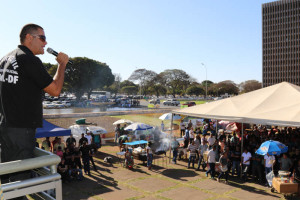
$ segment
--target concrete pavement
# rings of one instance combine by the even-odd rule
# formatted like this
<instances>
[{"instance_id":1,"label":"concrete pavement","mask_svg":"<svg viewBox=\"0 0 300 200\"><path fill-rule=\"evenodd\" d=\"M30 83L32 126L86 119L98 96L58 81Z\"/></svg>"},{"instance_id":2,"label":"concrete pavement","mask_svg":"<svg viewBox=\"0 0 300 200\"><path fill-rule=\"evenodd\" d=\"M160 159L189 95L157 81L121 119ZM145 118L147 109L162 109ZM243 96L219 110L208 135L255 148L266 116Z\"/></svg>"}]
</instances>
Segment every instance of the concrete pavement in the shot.
<instances>
[{"instance_id":1,"label":"concrete pavement","mask_svg":"<svg viewBox=\"0 0 300 200\"><path fill-rule=\"evenodd\" d=\"M96 200L116 200L127 199L131 200L136 199L150 200L159 199L168 200L172 199L177 200L187 199L189 200L198 199L217 200L234 199L257 200L261 199L265 200L280 199L284 199L283 194L271 193L269 188L250 182L246 183L242 183L236 178L229 177L229 184L227 185L222 182L219 183L206 177L204 172L186 168L188 162L179 160L178 164L170 164L161 158L155 160L155 165L151 171L139 161L136 162L133 170L129 170L123 167L118 161L115 153L119 151L117 146L103 146L100 150L94 160L95 160L99 172L91 171L92 177L86 176L83 181L75 181L63 184L63 200L83 199ZM107 156L113 157L114 163L111 165L103 162L103 158Z\"/></svg>"}]
</instances>

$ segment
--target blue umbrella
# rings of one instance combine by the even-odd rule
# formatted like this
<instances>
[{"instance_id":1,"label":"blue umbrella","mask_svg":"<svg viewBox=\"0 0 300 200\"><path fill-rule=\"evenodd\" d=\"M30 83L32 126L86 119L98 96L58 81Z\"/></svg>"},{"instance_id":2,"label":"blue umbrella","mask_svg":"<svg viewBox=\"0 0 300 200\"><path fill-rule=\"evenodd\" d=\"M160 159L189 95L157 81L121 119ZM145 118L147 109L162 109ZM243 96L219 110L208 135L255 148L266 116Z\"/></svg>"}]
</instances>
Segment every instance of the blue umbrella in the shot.
<instances>
[{"instance_id":1,"label":"blue umbrella","mask_svg":"<svg viewBox=\"0 0 300 200\"><path fill-rule=\"evenodd\" d=\"M261 145L257 151L256 152L257 154L262 155L267 155L265 154L269 153L269 155L279 155L288 151L288 147L281 143L277 141L274 141L270 140L261 144Z\"/></svg>"}]
</instances>

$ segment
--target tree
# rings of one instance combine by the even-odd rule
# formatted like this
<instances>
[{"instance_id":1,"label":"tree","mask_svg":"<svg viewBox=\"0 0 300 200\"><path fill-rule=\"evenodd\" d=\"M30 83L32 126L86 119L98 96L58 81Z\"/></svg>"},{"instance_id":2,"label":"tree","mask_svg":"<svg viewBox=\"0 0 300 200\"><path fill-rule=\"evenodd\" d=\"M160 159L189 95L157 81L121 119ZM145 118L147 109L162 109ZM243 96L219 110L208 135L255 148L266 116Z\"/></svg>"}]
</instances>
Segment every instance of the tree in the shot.
<instances>
[{"instance_id":1,"label":"tree","mask_svg":"<svg viewBox=\"0 0 300 200\"><path fill-rule=\"evenodd\" d=\"M215 93L217 93L219 95L223 93L233 94L237 95L239 93L239 89L236 84L232 81L228 80L224 81L218 83L214 85L214 89Z\"/></svg>"},{"instance_id":2,"label":"tree","mask_svg":"<svg viewBox=\"0 0 300 200\"><path fill-rule=\"evenodd\" d=\"M147 89L148 91L149 84L157 75L158 74L153 71L144 69L136 69L131 75L128 80L130 80L134 82L136 81L139 82L143 94L146 95Z\"/></svg>"},{"instance_id":3,"label":"tree","mask_svg":"<svg viewBox=\"0 0 300 200\"><path fill-rule=\"evenodd\" d=\"M49 69L52 68L53 66L55 66L50 63L43 63L44 66L47 71L51 70Z\"/></svg>"},{"instance_id":4,"label":"tree","mask_svg":"<svg viewBox=\"0 0 300 200\"><path fill-rule=\"evenodd\" d=\"M204 89L200 86L193 85L187 88L187 94L190 95L194 95L198 96L205 93Z\"/></svg>"},{"instance_id":5,"label":"tree","mask_svg":"<svg viewBox=\"0 0 300 200\"><path fill-rule=\"evenodd\" d=\"M138 87L136 86L124 86L124 88L123 86L121 90L122 92L123 93L124 93L128 95L132 95L137 94L138 90Z\"/></svg>"},{"instance_id":6,"label":"tree","mask_svg":"<svg viewBox=\"0 0 300 200\"><path fill-rule=\"evenodd\" d=\"M113 74L115 78L115 80L113 84L108 87L104 87L104 90L108 90L109 91L113 94L117 95L117 94L120 90L121 89L120 86L122 78L121 78L120 74Z\"/></svg>"},{"instance_id":7,"label":"tree","mask_svg":"<svg viewBox=\"0 0 300 200\"><path fill-rule=\"evenodd\" d=\"M214 93L212 89L212 87L214 84L212 81L208 80L204 80L205 81L202 81L201 85L202 85L204 89L205 87L205 94L206 96L206 92L208 94L210 94Z\"/></svg>"},{"instance_id":8,"label":"tree","mask_svg":"<svg viewBox=\"0 0 300 200\"><path fill-rule=\"evenodd\" d=\"M176 94L178 94L182 93L182 90L185 90L190 83L192 82L191 79L190 75L188 75L185 71L178 69L173 69L171 70L165 70L164 72L160 73L160 77L162 77L163 86L164 85L166 85L171 95L172 94L174 98Z\"/></svg>"},{"instance_id":9,"label":"tree","mask_svg":"<svg viewBox=\"0 0 300 200\"><path fill-rule=\"evenodd\" d=\"M124 80L124 81L120 83L120 88L121 88L128 86L132 86L137 87L139 86L133 83L133 82L128 80Z\"/></svg>"},{"instance_id":10,"label":"tree","mask_svg":"<svg viewBox=\"0 0 300 200\"><path fill-rule=\"evenodd\" d=\"M255 90L263 88L262 87L262 83L258 82L260 81L254 80L249 80L244 82L243 82L240 84L241 92L244 93L250 92Z\"/></svg>"},{"instance_id":11,"label":"tree","mask_svg":"<svg viewBox=\"0 0 300 200\"><path fill-rule=\"evenodd\" d=\"M104 86L109 86L113 83L115 78L111 71L111 70L107 64L84 57L76 57L72 59L73 61L73 65L68 65L65 72L65 84L67 91L74 93L78 101L82 95L86 92L88 93L88 98L93 89L103 89ZM50 67L50 73L55 73L56 69Z\"/></svg>"},{"instance_id":12,"label":"tree","mask_svg":"<svg viewBox=\"0 0 300 200\"><path fill-rule=\"evenodd\" d=\"M157 84L152 86L149 88L149 90L151 93L156 95L157 97L158 98L160 94L163 95L165 95L167 93L167 89L162 85L161 84Z\"/></svg>"}]
</instances>

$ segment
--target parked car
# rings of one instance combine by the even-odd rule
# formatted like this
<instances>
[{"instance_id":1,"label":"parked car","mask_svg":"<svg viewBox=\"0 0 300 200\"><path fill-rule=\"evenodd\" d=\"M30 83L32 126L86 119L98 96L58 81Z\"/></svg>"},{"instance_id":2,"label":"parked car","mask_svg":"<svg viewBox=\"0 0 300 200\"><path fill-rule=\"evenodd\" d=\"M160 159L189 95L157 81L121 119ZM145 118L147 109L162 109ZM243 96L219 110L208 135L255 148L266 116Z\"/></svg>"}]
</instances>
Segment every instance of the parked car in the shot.
<instances>
[{"instance_id":1,"label":"parked car","mask_svg":"<svg viewBox=\"0 0 300 200\"><path fill-rule=\"evenodd\" d=\"M174 106L175 105L176 106L180 105L180 102L175 99L169 99L165 101L164 100L163 105Z\"/></svg>"},{"instance_id":2,"label":"parked car","mask_svg":"<svg viewBox=\"0 0 300 200\"><path fill-rule=\"evenodd\" d=\"M158 99L153 99L148 102L151 104L155 104L153 105L160 104L160 100Z\"/></svg>"},{"instance_id":3,"label":"parked car","mask_svg":"<svg viewBox=\"0 0 300 200\"><path fill-rule=\"evenodd\" d=\"M55 106L52 102L48 101L43 101L43 107L44 109L48 109L55 108Z\"/></svg>"},{"instance_id":4,"label":"parked car","mask_svg":"<svg viewBox=\"0 0 300 200\"><path fill-rule=\"evenodd\" d=\"M67 107L71 107L71 103L68 101L62 101L62 104L65 106L63 107L69 108Z\"/></svg>"},{"instance_id":5,"label":"parked car","mask_svg":"<svg viewBox=\"0 0 300 200\"><path fill-rule=\"evenodd\" d=\"M181 105L187 105L189 107L197 105L196 104L196 103L192 101L188 102L190 101L186 102L183 104Z\"/></svg>"},{"instance_id":6,"label":"parked car","mask_svg":"<svg viewBox=\"0 0 300 200\"><path fill-rule=\"evenodd\" d=\"M61 101L54 101L51 103L53 103L55 108L64 108L65 107L64 104L63 105Z\"/></svg>"}]
</instances>

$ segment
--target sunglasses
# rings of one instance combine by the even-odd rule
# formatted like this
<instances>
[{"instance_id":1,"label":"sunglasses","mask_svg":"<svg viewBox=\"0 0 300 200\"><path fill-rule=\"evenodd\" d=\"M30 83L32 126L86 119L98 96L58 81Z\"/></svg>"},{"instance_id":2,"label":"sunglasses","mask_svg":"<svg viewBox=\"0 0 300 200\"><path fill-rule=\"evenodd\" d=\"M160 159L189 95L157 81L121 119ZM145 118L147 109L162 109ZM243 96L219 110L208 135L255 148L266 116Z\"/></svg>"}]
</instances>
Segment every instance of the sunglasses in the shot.
<instances>
[{"instance_id":1,"label":"sunglasses","mask_svg":"<svg viewBox=\"0 0 300 200\"><path fill-rule=\"evenodd\" d=\"M46 36L44 35L33 35L31 36L39 38L42 42L46 42Z\"/></svg>"}]
</instances>

